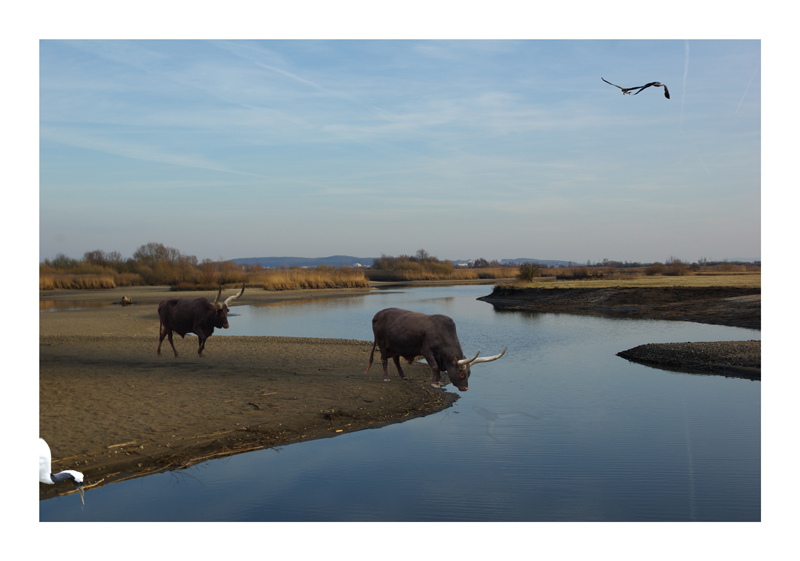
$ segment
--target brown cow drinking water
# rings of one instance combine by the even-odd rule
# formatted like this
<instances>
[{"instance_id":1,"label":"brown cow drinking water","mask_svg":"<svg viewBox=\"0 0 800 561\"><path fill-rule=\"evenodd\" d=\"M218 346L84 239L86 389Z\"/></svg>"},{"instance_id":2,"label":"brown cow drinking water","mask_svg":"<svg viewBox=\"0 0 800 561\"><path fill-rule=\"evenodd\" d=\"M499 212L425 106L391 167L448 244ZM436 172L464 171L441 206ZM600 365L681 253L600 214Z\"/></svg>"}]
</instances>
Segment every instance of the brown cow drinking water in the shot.
<instances>
[{"instance_id":1,"label":"brown cow drinking water","mask_svg":"<svg viewBox=\"0 0 800 561\"><path fill-rule=\"evenodd\" d=\"M393 358L396 367L401 378L406 378L400 366L400 357L405 358L410 364L418 356L423 356L432 370L432 387L442 387L440 371L445 370L453 384L461 391L467 391L471 365L498 360L505 352L506 348L498 355L478 359L479 350L473 358L465 358L457 336L455 323L450 317L443 315L426 315L421 313L394 308L388 308L377 312L372 321L374 342L367 369L367 373L372 365L375 347L379 347L384 374L384 381L389 382L387 367L389 358Z\"/></svg>"},{"instance_id":2,"label":"brown cow drinking water","mask_svg":"<svg viewBox=\"0 0 800 561\"><path fill-rule=\"evenodd\" d=\"M215 327L225 329L229 327L227 317L229 309L228 305L241 296L244 291L244 282L241 291L237 294L228 298L220 305L219 300L222 289L221 285L217 296L213 304L205 298L192 299L172 298L164 300L158 305L158 312L160 320L160 337L157 351L159 356L161 347L164 337L168 336L169 342L173 349L174 356L179 356L173 344L172 331L178 333L182 338L189 332L196 334L199 340L199 347L198 354L202 356L206 339L212 335Z\"/></svg>"}]
</instances>

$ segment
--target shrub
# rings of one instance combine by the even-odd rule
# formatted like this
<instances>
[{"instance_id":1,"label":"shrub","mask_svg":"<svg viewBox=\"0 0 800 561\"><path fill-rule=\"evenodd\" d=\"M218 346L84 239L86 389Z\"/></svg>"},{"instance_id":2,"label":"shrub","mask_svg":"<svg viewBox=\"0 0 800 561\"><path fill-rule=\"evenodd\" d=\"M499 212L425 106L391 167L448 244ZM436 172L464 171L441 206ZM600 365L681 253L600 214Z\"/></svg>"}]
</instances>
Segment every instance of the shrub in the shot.
<instances>
[{"instance_id":1,"label":"shrub","mask_svg":"<svg viewBox=\"0 0 800 561\"><path fill-rule=\"evenodd\" d=\"M679 259L670 256L666 263L666 271L662 274L669 276L684 276L693 274L689 267Z\"/></svg>"},{"instance_id":2,"label":"shrub","mask_svg":"<svg viewBox=\"0 0 800 561\"><path fill-rule=\"evenodd\" d=\"M517 277L519 280L527 282L532 282L534 278L541 276L541 265L537 263L527 262L519 265Z\"/></svg>"}]
</instances>

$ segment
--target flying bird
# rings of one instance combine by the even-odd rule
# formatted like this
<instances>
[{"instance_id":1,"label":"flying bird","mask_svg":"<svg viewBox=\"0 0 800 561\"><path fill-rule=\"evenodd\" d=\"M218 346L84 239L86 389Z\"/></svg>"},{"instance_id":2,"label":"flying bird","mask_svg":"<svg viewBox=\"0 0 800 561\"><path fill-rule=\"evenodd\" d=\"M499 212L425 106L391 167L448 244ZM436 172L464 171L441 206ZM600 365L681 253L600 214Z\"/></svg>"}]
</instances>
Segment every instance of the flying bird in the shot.
<instances>
[{"instance_id":1,"label":"flying bird","mask_svg":"<svg viewBox=\"0 0 800 561\"><path fill-rule=\"evenodd\" d=\"M643 86L634 87L630 88L623 88L615 84L610 83L601 77L603 81L620 89L621 89L623 94L629 94L634 90L638 90L633 95L638 95L642 90L647 88L651 86L659 87L663 87L665 96L668 99L670 99L669 91L666 85L659 82L652 82L647 84Z\"/></svg>"},{"instance_id":2,"label":"flying bird","mask_svg":"<svg viewBox=\"0 0 800 561\"><path fill-rule=\"evenodd\" d=\"M84 478L82 473L74 470L68 470L62 471L56 474L51 473L51 452L49 446L44 439L40 438L39 442L40 453L39 468L40 483L53 484L63 481L71 481L77 487L83 502L83 482Z\"/></svg>"}]
</instances>

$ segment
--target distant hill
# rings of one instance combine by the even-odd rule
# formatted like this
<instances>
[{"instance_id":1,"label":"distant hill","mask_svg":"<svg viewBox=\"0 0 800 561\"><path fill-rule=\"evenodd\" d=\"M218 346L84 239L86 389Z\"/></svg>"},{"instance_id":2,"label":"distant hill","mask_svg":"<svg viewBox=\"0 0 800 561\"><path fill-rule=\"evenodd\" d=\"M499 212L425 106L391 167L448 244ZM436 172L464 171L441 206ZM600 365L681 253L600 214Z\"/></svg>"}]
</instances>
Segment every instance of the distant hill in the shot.
<instances>
[{"instance_id":1,"label":"distant hill","mask_svg":"<svg viewBox=\"0 0 800 561\"><path fill-rule=\"evenodd\" d=\"M369 267L376 258L366 257L358 257L339 255L334 256L314 258L292 257L288 256L284 257L261 257L239 258L230 260L239 264L256 265L256 264L266 268L287 267L297 266L302 267L313 267L324 265L339 267L347 266L354 267L358 265Z\"/></svg>"},{"instance_id":2,"label":"distant hill","mask_svg":"<svg viewBox=\"0 0 800 561\"><path fill-rule=\"evenodd\" d=\"M565 260L546 260L527 258L518 258L514 259L503 259L499 261L503 264L516 263L516 264L530 262L548 266L553 267L566 266L573 262Z\"/></svg>"}]
</instances>

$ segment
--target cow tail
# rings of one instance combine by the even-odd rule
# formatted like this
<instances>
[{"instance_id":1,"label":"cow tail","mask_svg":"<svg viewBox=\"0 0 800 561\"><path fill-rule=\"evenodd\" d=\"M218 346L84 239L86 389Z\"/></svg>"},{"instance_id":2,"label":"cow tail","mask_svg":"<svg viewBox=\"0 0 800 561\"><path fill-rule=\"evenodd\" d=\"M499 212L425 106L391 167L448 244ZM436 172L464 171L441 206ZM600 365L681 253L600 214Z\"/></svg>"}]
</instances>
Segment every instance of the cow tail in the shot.
<instances>
[{"instance_id":1,"label":"cow tail","mask_svg":"<svg viewBox=\"0 0 800 561\"><path fill-rule=\"evenodd\" d=\"M365 370L365 374L368 373L373 363L374 351L377 344L377 340L375 340L373 344L372 350L370 356L368 366L366 372Z\"/></svg>"},{"instance_id":2,"label":"cow tail","mask_svg":"<svg viewBox=\"0 0 800 561\"><path fill-rule=\"evenodd\" d=\"M163 302L159 304L158 309L157 309L159 317L159 339L161 342L161 335L163 332L163 317L162 312Z\"/></svg>"}]
</instances>

